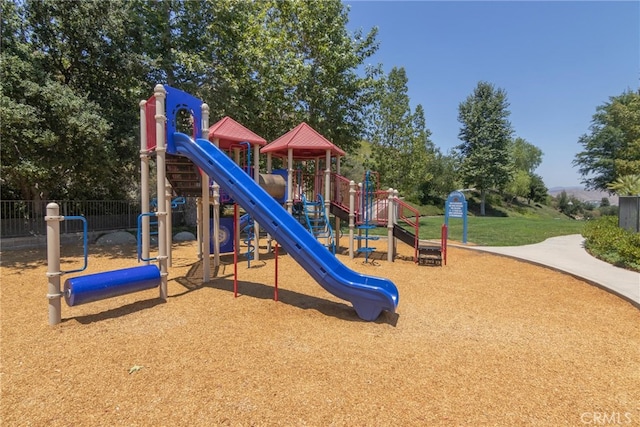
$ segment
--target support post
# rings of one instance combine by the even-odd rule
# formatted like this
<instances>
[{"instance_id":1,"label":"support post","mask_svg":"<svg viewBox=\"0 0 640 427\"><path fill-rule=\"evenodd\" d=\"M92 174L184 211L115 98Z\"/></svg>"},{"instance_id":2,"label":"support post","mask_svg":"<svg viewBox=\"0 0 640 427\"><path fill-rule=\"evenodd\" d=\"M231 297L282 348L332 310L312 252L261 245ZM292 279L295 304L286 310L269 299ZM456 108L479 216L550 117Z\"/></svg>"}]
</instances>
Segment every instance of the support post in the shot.
<instances>
[{"instance_id":1,"label":"support post","mask_svg":"<svg viewBox=\"0 0 640 427\"><path fill-rule=\"evenodd\" d=\"M350 259L354 259L354 240L355 218L355 206L356 186L355 182L351 179L349 186L350 187L349 192L349 255Z\"/></svg>"},{"instance_id":2,"label":"support post","mask_svg":"<svg viewBox=\"0 0 640 427\"><path fill-rule=\"evenodd\" d=\"M218 184L214 182L213 187L213 222L214 226L213 231L213 239L214 265L217 268L220 264L220 243L219 239L220 231L220 188Z\"/></svg>"},{"instance_id":3,"label":"support post","mask_svg":"<svg viewBox=\"0 0 640 427\"><path fill-rule=\"evenodd\" d=\"M203 171L201 173L201 194L203 209L203 239L202 250L203 256L202 260L203 272L203 283L208 283L210 280L210 241L211 237L210 214L209 180L209 176Z\"/></svg>"},{"instance_id":4,"label":"support post","mask_svg":"<svg viewBox=\"0 0 640 427\"><path fill-rule=\"evenodd\" d=\"M146 107L146 101L142 100L139 104L140 110L140 143L141 185L140 189L141 199L141 213L146 213L150 211L149 180L149 151L147 147ZM150 240L150 217L146 215L142 217L141 234L141 254L144 266L149 264Z\"/></svg>"},{"instance_id":5,"label":"support post","mask_svg":"<svg viewBox=\"0 0 640 427\"><path fill-rule=\"evenodd\" d=\"M220 230L220 188L218 183L214 181L212 186L213 190L214 204L213 239L214 262L214 266L220 266L220 244L219 240ZM213 142L214 146L219 147L219 138L214 137Z\"/></svg>"},{"instance_id":6,"label":"support post","mask_svg":"<svg viewBox=\"0 0 640 427\"><path fill-rule=\"evenodd\" d=\"M166 230L167 236L166 235L167 243L167 263L168 267L172 267L172 225L173 221L172 216L173 215L172 208L172 197L173 193L171 185L168 179L165 179L165 198L167 218L166 222L167 224Z\"/></svg>"},{"instance_id":7,"label":"support post","mask_svg":"<svg viewBox=\"0 0 640 427\"><path fill-rule=\"evenodd\" d=\"M399 190L395 189L393 191L393 196L395 200L399 200ZM397 255L397 243L396 239L394 239L393 244L393 253ZM418 255L417 252L417 246L414 251L414 260L417 260ZM394 224L397 223L397 218L395 212L393 216L394 222Z\"/></svg>"},{"instance_id":8,"label":"support post","mask_svg":"<svg viewBox=\"0 0 640 427\"><path fill-rule=\"evenodd\" d=\"M202 211L203 207L202 206L202 200L199 196L196 199L196 211L197 219L196 217L197 231L197 256L199 260L203 260L202 244L203 246L203 238L202 233L203 235L202 224L203 223L202 216L203 216Z\"/></svg>"},{"instance_id":9,"label":"support post","mask_svg":"<svg viewBox=\"0 0 640 427\"><path fill-rule=\"evenodd\" d=\"M46 208L46 214L45 219L47 226L47 265L48 291L47 295L48 301L48 313L49 325L55 325L61 323L61 301L62 293L60 287L60 278L62 274L60 270L60 222L64 219L59 214L59 206L55 203L49 203Z\"/></svg>"},{"instance_id":10,"label":"support post","mask_svg":"<svg viewBox=\"0 0 640 427\"><path fill-rule=\"evenodd\" d=\"M163 85L159 84L154 87L154 93L156 105L155 124L156 122L156 141L157 187L158 209L157 215L158 219L158 262L161 276L160 291L160 298L166 302L168 291L167 237L167 224L166 211L160 211L160 209L166 209L165 185L166 173L166 153L165 130L166 123L165 108L166 91Z\"/></svg>"},{"instance_id":11,"label":"support post","mask_svg":"<svg viewBox=\"0 0 640 427\"><path fill-rule=\"evenodd\" d=\"M259 169L259 161L260 147L257 143L253 146L254 150L254 157L253 155L254 163L254 179L257 185L259 185L260 174ZM254 218L255 247L254 252L254 260L259 262L260 237L260 227L258 222Z\"/></svg>"},{"instance_id":12,"label":"support post","mask_svg":"<svg viewBox=\"0 0 640 427\"><path fill-rule=\"evenodd\" d=\"M330 216L330 201L331 203L330 197L331 193L330 189L331 159L331 151L327 148L325 157L324 186L325 193L324 196L324 201L325 217L328 219Z\"/></svg>"},{"instance_id":13,"label":"support post","mask_svg":"<svg viewBox=\"0 0 640 427\"><path fill-rule=\"evenodd\" d=\"M203 212L206 212L203 216L203 256L202 260L203 270L203 283L208 283L210 280L210 244L211 240L210 209L210 190L209 188L210 180L208 175L203 174L201 179L203 206ZM201 137L208 140L209 132L209 105L204 102L201 106ZM218 259L214 259L214 265L218 265ZM217 232L213 240L217 243ZM214 209L214 225L216 223ZM214 244L214 254L215 252L215 242Z\"/></svg>"},{"instance_id":14,"label":"support post","mask_svg":"<svg viewBox=\"0 0 640 427\"><path fill-rule=\"evenodd\" d=\"M287 198L286 202L288 214L292 214L293 210L292 211L293 201L293 172L294 174L293 165L293 152L292 148L288 148L287 169L288 167L287 186L288 189L287 194Z\"/></svg>"},{"instance_id":15,"label":"support post","mask_svg":"<svg viewBox=\"0 0 640 427\"><path fill-rule=\"evenodd\" d=\"M391 187L388 190L388 204L387 227L388 238L387 258L388 262L393 262L395 257L394 244L393 229L395 221L394 208L394 191Z\"/></svg>"},{"instance_id":16,"label":"support post","mask_svg":"<svg viewBox=\"0 0 640 427\"><path fill-rule=\"evenodd\" d=\"M336 158L336 173L337 177L334 180L334 196L332 201L342 203L342 200L337 200L342 197L339 190L338 178L341 173L341 157L338 155ZM340 248L340 241L341 219L337 216L335 216L336 244L336 248Z\"/></svg>"}]
</instances>

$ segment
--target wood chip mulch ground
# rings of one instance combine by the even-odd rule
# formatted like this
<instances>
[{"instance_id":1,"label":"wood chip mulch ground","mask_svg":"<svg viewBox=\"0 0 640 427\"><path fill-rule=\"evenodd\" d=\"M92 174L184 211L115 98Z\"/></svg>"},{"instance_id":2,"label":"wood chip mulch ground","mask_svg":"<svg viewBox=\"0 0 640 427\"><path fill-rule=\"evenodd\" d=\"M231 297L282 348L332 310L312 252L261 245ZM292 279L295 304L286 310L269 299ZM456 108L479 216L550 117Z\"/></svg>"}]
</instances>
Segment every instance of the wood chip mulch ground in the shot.
<instances>
[{"instance_id":1,"label":"wood chip mulch ground","mask_svg":"<svg viewBox=\"0 0 640 427\"><path fill-rule=\"evenodd\" d=\"M1 405L1 426L215 426L582 426L604 421L621 425L640 425L640 311L624 300L570 276L512 259L450 247L446 267L418 266L408 259L412 248L399 246L401 258L389 264L384 253L375 253L372 264L340 254L338 259L356 271L392 279L400 290L398 314L385 313L376 322L362 322L349 304L327 293L288 255L279 256L279 302L273 301L274 257L263 250L260 261L238 264L239 298L233 296L233 262L225 257L210 282L202 285L202 267L193 242L174 246L168 301L161 302L155 289L74 307L63 306L63 323L48 326L46 262L45 250L4 251L1 255ZM134 247L91 247L88 274L137 265ZM64 247L63 270L81 266L80 251Z\"/></svg>"}]
</instances>

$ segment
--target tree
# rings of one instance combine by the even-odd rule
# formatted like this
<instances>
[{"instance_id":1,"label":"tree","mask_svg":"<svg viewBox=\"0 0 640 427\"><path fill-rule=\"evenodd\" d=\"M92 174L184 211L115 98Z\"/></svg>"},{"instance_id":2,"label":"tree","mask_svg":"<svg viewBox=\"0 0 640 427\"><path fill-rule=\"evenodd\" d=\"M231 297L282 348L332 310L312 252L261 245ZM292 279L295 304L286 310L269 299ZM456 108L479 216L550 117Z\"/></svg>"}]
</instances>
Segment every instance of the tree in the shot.
<instances>
[{"instance_id":1,"label":"tree","mask_svg":"<svg viewBox=\"0 0 640 427\"><path fill-rule=\"evenodd\" d=\"M513 177L506 186L506 191L511 198L520 197L526 197L529 204L533 200L537 202L544 202L546 198L547 189L541 177L534 173L535 169L541 164L543 153L539 148L522 138L518 137L512 141L510 148L510 154L513 173Z\"/></svg>"},{"instance_id":2,"label":"tree","mask_svg":"<svg viewBox=\"0 0 640 427\"><path fill-rule=\"evenodd\" d=\"M568 196L564 189L556 198L556 205L559 211L563 213L568 216L573 217L583 212L584 210L584 204L578 199L573 196Z\"/></svg>"},{"instance_id":3,"label":"tree","mask_svg":"<svg viewBox=\"0 0 640 427\"><path fill-rule=\"evenodd\" d=\"M280 0L249 2L242 0L191 1L177 0L123 0L79 2L26 0L19 2L2 0L2 114L2 191L25 191L57 197L125 197L137 184L138 101L149 96L155 83L167 83L207 101L212 122L228 114L264 137L273 140L304 120L347 152L357 149L364 130L364 114L375 79L373 75L359 77L356 70L377 50L376 31L347 33L348 8L338 0L315 2Z\"/></svg>"},{"instance_id":4,"label":"tree","mask_svg":"<svg viewBox=\"0 0 640 427\"><path fill-rule=\"evenodd\" d=\"M55 197L91 198L104 197L125 197L136 181L135 166L137 147L135 132L137 125L136 109L131 113L131 106L138 103L140 85L134 53L135 40L131 37L126 1L102 2L27 1L22 3L3 2L2 98L2 175L5 184L19 192L24 199Z\"/></svg>"},{"instance_id":5,"label":"tree","mask_svg":"<svg viewBox=\"0 0 640 427\"><path fill-rule=\"evenodd\" d=\"M407 159L407 164L409 168L408 178L404 187L405 193L410 200L418 202L423 196L422 191L426 183L432 182L434 178L433 170L437 152L434 144L430 139L431 132L426 126L426 122L422 105L418 103L412 116L412 127L414 133L411 140L411 145L409 155Z\"/></svg>"},{"instance_id":6,"label":"tree","mask_svg":"<svg viewBox=\"0 0 640 427\"><path fill-rule=\"evenodd\" d=\"M345 150L351 152L356 149L363 133L364 96L372 84L371 79L359 77L356 71L377 48L376 28L365 36L358 30L353 35L347 34L348 8L339 1L305 2L290 0L267 0L259 2L249 2L242 0L225 0L194 2L165 0L157 2L138 0L135 6L149 30L143 38L155 81L165 81L208 102L213 122L227 114L267 139L274 139L304 121Z\"/></svg>"},{"instance_id":7,"label":"tree","mask_svg":"<svg viewBox=\"0 0 640 427\"><path fill-rule=\"evenodd\" d=\"M458 181L456 170L456 166L457 162L454 156L450 154L442 154L439 149L434 148L434 157L429 166L430 179L422 182L420 185L420 203L425 205L427 204L442 205L450 192L461 187L462 183Z\"/></svg>"},{"instance_id":8,"label":"tree","mask_svg":"<svg viewBox=\"0 0 640 427\"><path fill-rule=\"evenodd\" d=\"M608 191L607 185L625 175L640 174L640 92L627 91L616 97L610 97L609 102L597 107L596 112L593 116L589 134L582 135L578 141L584 149L575 156L573 164L579 168L579 172L583 177L582 181L587 188Z\"/></svg>"},{"instance_id":9,"label":"tree","mask_svg":"<svg viewBox=\"0 0 640 427\"><path fill-rule=\"evenodd\" d=\"M459 139L464 142L456 148L462 160L460 170L464 184L468 186L473 186L480 191L481 199L481 215L485 215L485 206L486 192L491 189L503 190L511 175L509 145L511 141L512 129L511 124L508 120L509 112L506 92L501 89L496 89L492 84L485 82L479 82L472 95L459 105L458 121L462 124L459 134Z\"/></svg>"},{"instance_id":10,"label":"tree","mask_svg":"<svg viewBox=\"0 0 640 427\"><path fill-rule=\"evenodd\" d=\"M513 202L518 196L523 198L528 196L530 192L531 186L531 175L527 172L523 170L516 170L511 179L507 184L505 188L506 193L511 197Z\"/></svg>"},{"instance_id":11,"label":"tree","mask_svg":"<svg viewBox=\"0 0 640 427\"><path fill-rule=\"evenodd\" d=\"M531 172L530 177L530 182L529 191L527 197L529 205L532 201L534 202L547 204L548 190L541 176Z\"/></svg>"},{"instance_id":12,"label":"tree","mask_svg":"<svg viewBox=\"0 0 640 427\"><path fill-rule=\"evenodd\" d=\"M413 114L410 109L406 73L404 69L394 67L387 76L380 79L374 105L370 112L369 121L369 139L372 144L372 153L374 169L379 172L381 181L385 187L393 187L414 200L420 199L419 190L422 183L432 178L429 172L429 165L434 157L434 147L429 138L430 132L426 127L423 108L419 104Z\"/></svg>"},{"instance_id":13,"label":"tree","mask_svg":"<svg viewBox=\"0 0 640 427\"><path fill-rule=\"evenodd\" d=\"M528 173L533 173L536 168L541 164L543 152L539 148L522 138L518 137L512 141L510 149L513 166L516 171L524 171Z\"/></svg>"}]
</instances>

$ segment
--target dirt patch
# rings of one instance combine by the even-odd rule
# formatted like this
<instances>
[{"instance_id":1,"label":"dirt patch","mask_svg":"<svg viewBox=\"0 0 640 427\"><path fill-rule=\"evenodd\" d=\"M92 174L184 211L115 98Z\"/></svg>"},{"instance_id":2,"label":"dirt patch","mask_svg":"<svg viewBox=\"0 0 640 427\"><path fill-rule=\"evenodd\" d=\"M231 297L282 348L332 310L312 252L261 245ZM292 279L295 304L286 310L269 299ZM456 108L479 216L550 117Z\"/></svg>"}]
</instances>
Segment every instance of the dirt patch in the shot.
<instances>
[{"instance_id":1,"label":"dirt patch","mask_svg":"<svg viewBox=\"0 0 640 427\"><path fill-rule=\"evenodd\" d=\"M327 293L287 255L279 257L279 302L273 301L275 269L273 255L262 252L260 261L238 264L238 298L233 297L234 271L232 260L226 257L218 268L212 266L213 281L202 285L202 265L196 260L195 242L175 245L167 303L159 301L156 289L70 308L63 304L63 323L49 327L46 294L46 254L41 250L2 252L1 283L1 419L6 426L178 426L239 425L385 426L394 425L461 426L583 425L605 415L628 425L640 425L640 312L625 301L570 276L503 257L450 248L447 267L421 267L410 261L411 249L400 244L401 259L389 264L384 253L375 253L373 264L339 255L340 260L355 271L391 278L401 291L398 315L384 314L375 322L362 322L349 304ZM92 247L88 273L135 266L135 247ZM63 270L81 266L78 249L63 248Z\"/></svg>"}]
</instances>

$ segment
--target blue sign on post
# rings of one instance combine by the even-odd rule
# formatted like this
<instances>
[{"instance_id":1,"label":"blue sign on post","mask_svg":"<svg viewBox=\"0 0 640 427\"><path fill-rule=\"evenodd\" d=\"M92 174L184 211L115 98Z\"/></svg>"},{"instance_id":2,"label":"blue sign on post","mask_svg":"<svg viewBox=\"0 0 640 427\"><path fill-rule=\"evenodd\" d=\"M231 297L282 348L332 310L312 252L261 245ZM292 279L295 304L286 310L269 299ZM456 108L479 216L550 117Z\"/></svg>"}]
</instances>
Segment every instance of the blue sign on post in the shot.
<instances>
[{"instance_id":1,"label":"blue sign on post","mask_svg":"<svg viewBox=\"0 0 640 427\"><path fill-rule=\"evenodd\" d=\"M445 204L445 224L448 229L449 225L448 220L450 218L463 218L463 243L467 244L467 202L463 193L459 191L454 191L449 194Z\"/></svg>"}]
</instances>

